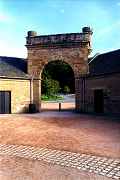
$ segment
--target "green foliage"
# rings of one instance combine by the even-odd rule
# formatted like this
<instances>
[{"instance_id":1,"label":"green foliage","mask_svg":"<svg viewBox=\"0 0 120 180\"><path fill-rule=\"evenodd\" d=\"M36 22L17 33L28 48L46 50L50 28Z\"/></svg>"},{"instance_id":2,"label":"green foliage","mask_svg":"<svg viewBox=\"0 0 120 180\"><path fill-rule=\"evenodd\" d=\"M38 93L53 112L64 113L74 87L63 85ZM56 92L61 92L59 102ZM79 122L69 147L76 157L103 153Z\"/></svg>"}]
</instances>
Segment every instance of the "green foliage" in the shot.
<instances>
[{"instance_id":1,"label":"green foliage","mask_svg":"<svg viewBox=\"0 0 120 180\"><path fill-rule=\"evenodd\" d=\"M52 79L59 82L60 89L58 90L62 93L64 93L64 87L67 86L69 87L70 91L68 92L73 93L74 93L74 88L75 90L74 84L75 86L74 78L74 74L72 68L66 63L62 61L55 61L48 63L45 67L42 73L42 94L46 94L47 90L45 89L49 88L51 83L50 84L49 79ZM50 89L53 91L51 88Z\"/></svg>"},{"instance_id":2,"label":"green foliage","mask_svg":"<svg viewBox=\"0 0 120 180\"><path fill-rule=\"evenodd\" d=\"M64 93L66 94L70 93L70 88L68 86L64 86Z\"/></svg>"},{"instance_id":3,"label":"green foliage","mask_svg":"<svg viewBox=\"0 0 120 180\"><path fill-rule=\"evenodd\" d=\"M48 99L50 98L46 95L42 95L41 98L41 100L46 101L50 100Z\"/></svg>"},{"instance_id":4,"label":"green foliage","mask_svg":"<svg viewBox=\"0 0 120 180\"><path fill-rule=\"evenodd\" d=\"M58 92L60 91L60 86L58 81L56 80L46 78L42 80L42 95L43 93L48 96L54 95L59 93Z\"/></svg>"},{"instance_id":5,"label":"green foliage","mask_svg":"<svg viewBox=\"0 0 120 180\"><path fill-rule=\"evenodd\" d=\"M42 95L41 98L41 100L46 101L52 101L63 100L64 98L62 96L54 95L49 96L45 95Z\"/></svg>"}]
</instances>

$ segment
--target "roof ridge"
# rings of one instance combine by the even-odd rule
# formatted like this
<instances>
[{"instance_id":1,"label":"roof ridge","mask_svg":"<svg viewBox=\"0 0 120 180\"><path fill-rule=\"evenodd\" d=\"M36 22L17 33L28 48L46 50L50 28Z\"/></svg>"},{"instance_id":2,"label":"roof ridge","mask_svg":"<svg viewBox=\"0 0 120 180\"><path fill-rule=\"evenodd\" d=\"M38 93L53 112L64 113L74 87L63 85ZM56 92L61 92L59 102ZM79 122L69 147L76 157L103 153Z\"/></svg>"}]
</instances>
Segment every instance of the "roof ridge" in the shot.
<instances>
[{"instance_id":1,"label":"roof ridge","mask_svg":"<svg viewBox=\"0 0 120 180\"><path fill-rule=\"evenodd\" d=\"M107 52L101 53L98 55L103 55L111 53L118 51L120 51L120 49L115 49L117 50L112 50Z\"/></svg>"},{"instance_id":2,"label":"roof ridge","mask_svg":"<svg viewBox=\"0 0 120 180\"><path fill-rule=\"evenodd\" d=\"M91 60L87 63L89 64L97 57L101 54L97 53L91 58Z\"/></svg>"},{"instance_id":3,"label":"roof ridge","mask_svg":"<svg viewBox=\"0 0 120 180\"><path fill-rule=\"evenodd\" d=\"M26 60L27 58L14 57L10 56L0 56L0 58L11 58L18 59L22 59Z\"/></svg>"}]
</instances>

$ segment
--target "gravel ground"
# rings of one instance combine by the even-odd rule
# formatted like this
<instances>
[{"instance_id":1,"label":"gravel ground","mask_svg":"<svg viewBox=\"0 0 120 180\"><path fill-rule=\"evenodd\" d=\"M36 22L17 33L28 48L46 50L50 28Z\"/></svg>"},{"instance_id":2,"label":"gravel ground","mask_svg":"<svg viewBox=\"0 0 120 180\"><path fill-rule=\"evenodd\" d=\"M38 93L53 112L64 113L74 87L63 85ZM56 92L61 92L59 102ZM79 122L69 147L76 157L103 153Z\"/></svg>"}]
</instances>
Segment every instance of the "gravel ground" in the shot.
<instances>
[{"instance_id":1,"label":"gravel ground","mask_svg":"<svg viewBox=\"0 0 120 180\"><path fill-rule=\"evenodd\" d=\"M69 151L95 155L116 158L120 158L120 122L114 118L103 117L83 115L75 115L71 113L66 114L61 112L60 111L61 115L58 114L50 116L50 112L45 116L46 113L41 114L29 115L10 115L0 116L0 144L9 144L28 145L36 147L44 147L52 149L65 150Z\"/></svg>"},{"instance_id":2,"label":"gravel ground","mask_svg":"<svg viewBox=\"0 0 120 180\"><path fill-rule=\"evenodd\" d=\"M0 143L3 144L29 145L35 147L39 147L70 151L101 156L116 158L120 158L120 123L119 119L111 117L95 116L76 114L72 112L57 112L44 112L35 114L13 115L0 115ZM35 160L18 157L6 155L0 155L0 180L64 180L107 180L112 179L86 171L84 171L69 167L66 167L54 164L45 162L40 160Z\"/></svg>"}]
</instances>

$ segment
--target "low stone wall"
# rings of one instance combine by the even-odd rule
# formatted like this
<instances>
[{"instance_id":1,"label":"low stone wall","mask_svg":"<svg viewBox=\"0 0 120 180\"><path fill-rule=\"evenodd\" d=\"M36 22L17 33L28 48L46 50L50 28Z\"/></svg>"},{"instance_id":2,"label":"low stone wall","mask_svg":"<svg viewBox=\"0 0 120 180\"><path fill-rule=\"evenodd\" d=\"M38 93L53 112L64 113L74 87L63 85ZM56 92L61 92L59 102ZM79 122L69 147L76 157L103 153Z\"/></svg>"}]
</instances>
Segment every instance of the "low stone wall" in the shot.
<instances>
[{"instance_id":1,"label":"low stone wall","mask_svg":"<svg viewBox=\"0 0 120 180\"><path fill-rule=\"evenodd\" d=\"M59 102L53 102L55 103L51 102L42 102L41 105L41 109L42 111L47 110L63 111L66 110L64 111L69 110L75 110L75 103L73 102L61 102L59 106Z\"/></svg>"}]
</instances>

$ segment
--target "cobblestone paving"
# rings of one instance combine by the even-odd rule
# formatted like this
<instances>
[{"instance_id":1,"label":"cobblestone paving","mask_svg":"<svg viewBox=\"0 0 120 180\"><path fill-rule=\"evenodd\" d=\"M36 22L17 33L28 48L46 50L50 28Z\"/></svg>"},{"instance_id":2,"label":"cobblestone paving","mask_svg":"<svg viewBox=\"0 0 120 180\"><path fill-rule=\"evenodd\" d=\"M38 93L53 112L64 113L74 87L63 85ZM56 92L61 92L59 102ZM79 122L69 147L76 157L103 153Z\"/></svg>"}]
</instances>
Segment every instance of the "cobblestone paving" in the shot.
<instances>
[{"instance_id":1,"label":"cobblestone paving","mask_svg":"<svg viewBox=\"0 0 120 180\"><path fill-rule=\"evenodd\" d=\"M20 145L5 145L1 144L0 147L0 155L4 155L15 156L30 159L40 160L54 164L56 164L67 167L71 167L86 171L91 172L108 177L115 179L120 179L120 159L114 159L103 157L101 157L90 155L76 153L65 151L53 150L45 148L39 148L27 146Z\"/></svg>"}]
</instances>

